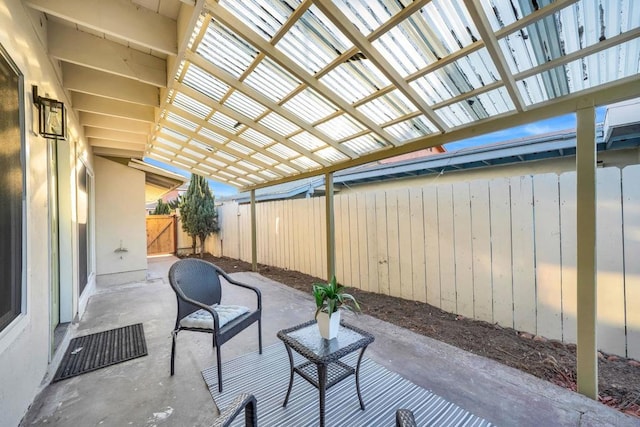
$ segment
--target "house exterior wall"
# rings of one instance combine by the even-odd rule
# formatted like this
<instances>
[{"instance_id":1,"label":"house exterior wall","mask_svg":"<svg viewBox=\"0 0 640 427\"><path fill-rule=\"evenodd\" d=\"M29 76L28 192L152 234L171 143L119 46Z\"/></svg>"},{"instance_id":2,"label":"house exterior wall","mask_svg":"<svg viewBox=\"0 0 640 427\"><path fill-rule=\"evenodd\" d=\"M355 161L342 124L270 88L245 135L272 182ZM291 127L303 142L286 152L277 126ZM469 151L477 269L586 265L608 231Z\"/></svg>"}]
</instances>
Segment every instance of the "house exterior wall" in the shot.
<instances>
[{"instance_id":1,"label":"house exterior wall","mask_svg":"<svg viewBox=\"0 0 640 427\"><path fill-rule=\"evenodd\" d=\"M23 303L22 314L0 333L0 425L5 426L17 425L42 386L46 375L59 360L61 352L50 354L50 294L49 207L47 161L47 141L37 135L37 110L32 101L32 85L38 85L39 94L58 99L70 106L70 101L60 86L56 68L46 55L46 46L40 37L46 33L46 20L42 19L42 15L26 9L20 0L4 0L0 6L0 43L15 63L24 77L23 104L25 111L25 167L26 187L25 196L26 214L23 220L24 233L23 282ZM75 170L78 158L83 158L88 168L92 167L91 153L85 144L82 131L72 110L68 107L68 139L58 144L68 144L68 149L60 151L67 157L59 160L59 166L69 168L64 172L73 178L60 183L60 231L66 253L62 254L61 296L67 316L79 314L79 300L77 282L77 250L75 213L75 176L71 171Z\"/></svg>"},{"instance_id":2,"label":"house exterior wall","mask_svg":"<svg viewBox=\"0 0 640 427\"><path fill-rule=\"evenodd\" d=\"M145 173L103 158L95 157L96 188L96 240L97 286L107 286L142 280L146 278L147 263L146 244Z\"/></svg>"}]
</instances>

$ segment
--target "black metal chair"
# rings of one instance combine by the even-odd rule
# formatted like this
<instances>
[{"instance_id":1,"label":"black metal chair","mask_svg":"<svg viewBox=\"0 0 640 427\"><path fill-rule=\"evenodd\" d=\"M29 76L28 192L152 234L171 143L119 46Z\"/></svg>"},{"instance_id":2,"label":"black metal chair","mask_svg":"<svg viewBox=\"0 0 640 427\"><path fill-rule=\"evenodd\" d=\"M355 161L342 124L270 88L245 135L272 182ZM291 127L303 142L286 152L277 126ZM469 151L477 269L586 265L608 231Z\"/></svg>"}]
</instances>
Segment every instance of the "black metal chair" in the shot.
<instances>
[{"instance_id":1,"label":"black metal chair","mask_svg":"<svg viewBox=\"0 0 640 427\"><path fill-rule=\"evenodd\" d=\"M257 427L257 402L255 397L251 394L244 393L237 396L232 403L227 406L214 421L211 427L229 427L238 415L244 411L245 413L245 427Z\"/></svg>"},{"instance_id":2,"label":"black metal chair","mask_svg":"<svg viewBox=\"0 0 640 427\"><path fill-rule=\"evenodd\" d=\"M416 427L417 425L412 411L408 409L398 409L396 412L396 427Z\"/></svg>"},{"instance_id":3,"label":"black metal chair","mask_svg":"<svg viewBox=\"0 0 640 427\"><path fill-rule=\"evenodd\" d=\"M259 353L262 354L261 311L262 307L261 294L258 288L236 281L218 267L206 261L191 258L178 261L172 265L169 271L169 281L177 297L177 317L172 336L171 365L171 375L174 375L176 338L179 331L184 330L209 333L213 335L213 346L216 350L218 380L219 392L222 392L222 381L220 347L240 332L257 321L258 327ZM257 307L254 311L246 307L220 305L222 294L221 276L230 284L251 290L257 295Z\"/></svg>"}]
</instances>

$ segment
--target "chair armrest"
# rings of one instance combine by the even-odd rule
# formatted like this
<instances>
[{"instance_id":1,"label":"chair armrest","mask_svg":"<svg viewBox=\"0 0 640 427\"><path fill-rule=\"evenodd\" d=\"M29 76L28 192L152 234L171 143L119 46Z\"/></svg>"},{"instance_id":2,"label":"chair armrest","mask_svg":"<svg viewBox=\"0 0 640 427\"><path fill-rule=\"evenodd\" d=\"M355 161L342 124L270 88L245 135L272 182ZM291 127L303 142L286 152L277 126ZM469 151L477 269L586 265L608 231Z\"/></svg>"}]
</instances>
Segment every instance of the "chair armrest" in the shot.
<instances>
[{"instance_id":1,"label":"chair armrest","mask_svg":"<svg viewBox=\"0 0 640 427\"><path fill-rule=\"evenodd\" d=\"M230 404L221 412L219 417L214 420L212 427L228 427L243 410L245 411L245 426L252 427L257 427L257 402L255 397L251 394L244 393L237 396L231 404Z\"/></svg>"},{"instance_id":2,"label":"chair armrest","mask_svg":"<svg viewBox=\"0 0 640 427\"><path fill-rule=\"evenodd\" d=\"M398 409L396 412L396 427L417 427L417 425L413 414L411 410L405 409Z\"/></svg>"},{"instance_id":3,"label":"chair armrest","mask_svg":"<svg viewBox=\"0 0 640 427\"><path fill-rule=\"evenodd\" d=\"M261 310L262 306L261 292L258 288L238 281L232 278L228 275L222 270L216 266L215 267L219 274L226 279L230 284L241 287L251 290L256 293L257 299L257 306L258 310Z\"/></svg>"}]
</instances>

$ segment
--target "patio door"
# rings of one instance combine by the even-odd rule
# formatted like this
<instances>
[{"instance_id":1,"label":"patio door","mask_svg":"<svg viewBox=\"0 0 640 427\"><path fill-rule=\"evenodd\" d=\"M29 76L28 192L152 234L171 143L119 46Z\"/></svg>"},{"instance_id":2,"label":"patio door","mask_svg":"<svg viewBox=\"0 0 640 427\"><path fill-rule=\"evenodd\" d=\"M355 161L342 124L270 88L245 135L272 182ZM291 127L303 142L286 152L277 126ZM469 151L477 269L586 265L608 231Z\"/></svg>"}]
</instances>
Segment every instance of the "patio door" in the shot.
<instances>
[{"instance_id":1,"label":"patio door","mask_svg":"<svg viewBox=\"0 0 640 427\"><path fill-rule=\"evenodd\" d=\"M55 330L60 322L60 271L59 234L58 183L57 140L47 140L48 173L49 225L49 259L50 281L50 336L51 354L53 354L55 347Z\"/></svg>"}]
</instances>

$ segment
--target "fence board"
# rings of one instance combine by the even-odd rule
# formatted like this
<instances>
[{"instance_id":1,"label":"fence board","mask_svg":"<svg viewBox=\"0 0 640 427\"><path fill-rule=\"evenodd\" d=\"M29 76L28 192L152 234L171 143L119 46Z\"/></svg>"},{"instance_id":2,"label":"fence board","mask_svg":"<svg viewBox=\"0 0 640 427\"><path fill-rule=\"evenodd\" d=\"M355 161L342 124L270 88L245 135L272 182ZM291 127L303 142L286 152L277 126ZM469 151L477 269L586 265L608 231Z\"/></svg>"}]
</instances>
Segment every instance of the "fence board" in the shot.
<instances>
[{"instance_id":1,"label":"fence board","mask_svg":"<svg viewBox=\"0 0 640 427\"><path fill-rule=\"evenodd\" d=\"M503 326L513 327L513 300L511 226L510 179L501 179L489 180L490 200L490 214L492 241L491 253L492 267L494 321Z\"/></svg>"},{"instance_id":2,"label":"fence board","mask_svg":"<svg viewBox=\"0 0 640 427\"><path fill-rule=\"evenodd\" d=\"M368 283L368 290L372 292L379 292L378 279L378 258L376 212L376 194L373 192L366 192L366 208L367 240L367 251Z\"/></svg>"},{"instance_id":3,"label":"fence board","mask_svg":"<svg viewBox=\"0 0 640 427\"><path fill-rule=\"evenodd\" d=\"M454 183L452 188L453 194L454 241L455 259L455 271L457 303L457 313L458 313L470 318L474 317L473 259L472 251L471 230L471 219L469 186L468 182Z\"/></svg>"},{"instance_id":4,"label":"fence board","mask_svg":"<svg viewBox=\"0 0 640 427\"><path fill-rule=\"evenodd\" d=\"M277 251L278 267L285 268L286 264L285 265L284 242L283 233L285 225L284 222L284 202L285 201L281 200L276 203L277 209Z\"/></svg>"},{"instance_id":5,"label":"fence board","mask_svg":"<svg viewBox=\"0 0 640 427\"><path fill-rule=\"evenodd\" d=\"M327 273L327 250L326 227L326 197L318 197L317 201L318 223L320 224L319 229L319 246L320 250L318 268L316 275L319 278L324 278L328 280Z\"/></svg>"},{"instance_id":6,"label":"fence board","mask_svg":"<svg viewBox=\"0 0 640 427\"><path fill-rule=\"evenodd\" d=\"M299 237L301 258L303 262L302 267L302 271L308 275L310 271L310 260L312 239L310 233L310 229L313 224L309 220L309 199L300 199L300 211L299 215L301 226L301 232Z\"/></svg>"},{"instance_id":7,"label":"fence board","mask_svg":"<svg viewBox=\"0 0 640 427\"><path fill-rule=\"evenodd\" d=\"M397 191L387 191L387 253L388 261L389 283L389 295L400 297L400 279L399 256L399 238L398 215L398 196Z\"/></svg>"},{"instance_id":8,"label":"fence board","mask_svg":"<svg viewBox=\"0 0 640 427\"><path fill-rule=\"evenodd\" d=\"M440 277L441 307L443 310L455 313L457 309L456 302L455 252L454 245L453 197L452 196L452 186L449 184L442 184L437 186L437 207L438 211L440 266Z\"/></svg>"},{"instance_id":9,"label":"fence board","mask_svg":"<svg viewBox=\"0 0 640 427\"><path fill-rule=\"evenodd\" d=\"M369 290L369 272L368 263L369 259L368 252L368 242L369 238L366 207L366 193L357 193L357 207L358 229L358 251L359 275L360 289Z\"/></svg>"},{"instance_id":10,"label":"fence board","mask_svg":"<svg viewBox=\"0 0 640 427\"><path fill-rule=\"evenodd\" d=\"M400 292L399 296L405 299L413 300L412 267L412 253L411 219L409 189L402 189L397 192L398 204L398 241L399 257L400 287Z\"/></svg>"},{"instance_id":11,"label":"fence board","mask_svg":"<svg viewBox=\"0 0 640 427\"><path fill-rule=\"evenodd\" d=\"M386 192L379 191L375 193L376 207L376 227L377 251L378 291L383 294L389 294L389 271L388 266L389 262L388 255L387 232L388 232L387 225Z\"/></svg>"},{"instance_id":12,"label":"fence board","mask_svg":"<svg viewBox=\"0 0 640 427\"><path fill-rule=\"evenodd\" d=\"M605 348L609 351L622 356L626 352L624 326L624 296L623 257L622 221L620 172L619 168L606 168L598 170L597 179L597 252L597 295L598 333L597 340L599 348Z\"/></svg>"},{"instance_id":13,"label":"fence board","mask_svg":"<svg viewBox=\"0 0 640 427\"><path fill-rule=\"evenodd\" d=\"M625 300L627 336L627 357L640 360L640 311L637 306L640 299L640 264L637 257L640 252L640 188L637 184L640 180L640 165L626 166L622 171L623 193L623 208L625 267Z\"/></svg>"},{"instance_id":14,"label":"fence board","mask_svg":"<svg viewBox=\"0 0 640 427\"><path fill-rule=\"evenodd\" d=\"M474 318L493 323L493 294L491 278L491 237L488 182L484 180L470 182L471 222L473 265L474 309Z\"/></svg>"},{"instance_id":15,"label":"fence board","mask_svg":"<svg viewBox=\"0 0 640 427\"><path fill-rule=\"evenodd\" d=\"M409 189L410 215L411 261L412 267L412 287L413 299L417 301L426 302L425 242L423 204L422 188L418 187Z\"/></svg>"},{"instance_id":16,"label":"fence board","mask_svg":"<svg viewBox=\"0 0 640 427\"><path fill-rule=\"evenodd\" d=\"M576 210L576 172L568 172L560 175L560 223L561 239L560 243L562 268L561 269L562 307L563 341L571 343L577 343L577 276L576 263L577 239L576 234L577 230L576 219L577 215Z\"/></svg>"},{"instance_id":17,"label":"fence board","mask_svg":"<svg viewBox=\"0 0 640 427\"><path fill-rule=\"evenodd\" d=\"M440 275L440 252L439 247L438 216L438 203L436 186L423 187L423 201L425 232L426 282L427 303L441 308Z\"/></svg>"},{"instance_id":18,"label":"fence board","mask_svg":"<svg viewBox=\"0 0 640 427\"><path fill-rule=\"evenodd\" d=\"M536 313L535 306L536 302L535 285L534 244L533 215L533 192L531 176L511 178L511 211L512 233L513 293L514 329L536 333Z\"/></svg>"},{"instance_id":19,"label":"fence board","mask_svg":"<svg viewBox=\"0 0 640 427\"><path fill-rule=\"evenodd\" d=\"M535 240L537 319L537 333L548 338L562 339L562 277L560 259L560 216L558 176L554 173L534 176L533 181L535 208Z\"/></svg>"}]
</instances>

